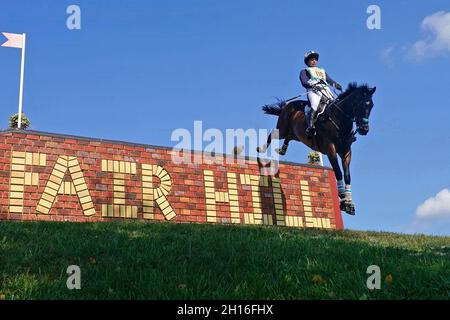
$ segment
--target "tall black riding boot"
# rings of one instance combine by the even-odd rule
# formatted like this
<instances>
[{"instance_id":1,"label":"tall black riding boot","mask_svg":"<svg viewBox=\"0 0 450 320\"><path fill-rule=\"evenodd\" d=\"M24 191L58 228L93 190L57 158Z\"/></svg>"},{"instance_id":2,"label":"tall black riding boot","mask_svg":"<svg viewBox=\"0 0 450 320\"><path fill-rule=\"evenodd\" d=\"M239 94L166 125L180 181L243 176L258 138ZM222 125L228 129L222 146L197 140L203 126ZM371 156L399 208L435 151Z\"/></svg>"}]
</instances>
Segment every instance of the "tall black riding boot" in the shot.
<instances>
[{"instance_id":1,"label":"tall black riding boot","mask_svg":"<svg viewBox=\"0 0 450 320\"><path fill-rule=\"evenodd\" d=\"M316 131L314 125L314 121L317 113L318 112L312 109L310 113L310 115L308 121L308 128L306 129L306 133L308 137L312 138L315 134Z\"/></svg>"}]
</instances>

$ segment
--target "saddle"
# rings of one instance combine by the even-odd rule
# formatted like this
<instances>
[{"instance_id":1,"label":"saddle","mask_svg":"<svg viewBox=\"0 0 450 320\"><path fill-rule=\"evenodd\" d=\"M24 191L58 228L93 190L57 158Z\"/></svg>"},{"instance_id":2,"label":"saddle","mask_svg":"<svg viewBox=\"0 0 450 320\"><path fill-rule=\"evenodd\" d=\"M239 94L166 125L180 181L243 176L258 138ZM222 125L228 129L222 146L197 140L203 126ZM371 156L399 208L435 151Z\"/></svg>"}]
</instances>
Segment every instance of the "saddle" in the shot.
<instances>
[{"instance_id":1,"label":"saddle","mask_svg":"<svg viewBox=\"0 0 450 320\"><path fill-rule=\"evenodd\" d=\"M329 118L330 108L327 107L331 104L331 101L323 96L322 95L321 101L320 101L317 113L316 120L317 122L320 118L320 121L323 121Z\"/></svg>"},{"instance_id":2,"label":"saddle","mask_svg":"<svg viewBox=\"0 0 450 320\"><path fill-rule=\"evenodd\" d=\"M321 101L319 105L318 112L316 118L315 123L324 122L330 119L331 108L329 106L333 103L330 103L327 99L322 97ZM339 144L342 145L351 144L356 141L356 134L353 130L347 135L343 136L339 133ZM303 112L305 115L305 108L310 105L308 100L295 100L291 102L294 110Z\"/></svg>"}]
</instances>

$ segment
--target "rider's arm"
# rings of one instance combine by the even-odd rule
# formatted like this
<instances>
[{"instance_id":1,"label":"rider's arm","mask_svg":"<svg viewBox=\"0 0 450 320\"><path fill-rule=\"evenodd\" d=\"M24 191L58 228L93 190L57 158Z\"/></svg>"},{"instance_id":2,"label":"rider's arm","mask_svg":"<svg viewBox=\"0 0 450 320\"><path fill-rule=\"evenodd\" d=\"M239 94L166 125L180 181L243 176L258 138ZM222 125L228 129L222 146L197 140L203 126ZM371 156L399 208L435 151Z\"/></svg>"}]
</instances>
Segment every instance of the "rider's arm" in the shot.
<instances>
[{"instance_id":1,"label":"rider's arm","mask_svg":"<svg viewBox=\"0 0 450 320\"><path fill-rule=\"evenodd\" d=\"M311 78L309 72L305 69L303 69L300 74L300 80L303 86L308 89L313 87L317 82L318 81L311 80Z\"/></svg>"},{"instance_id":2,"label":"rider's arm","mask_svg":"<svg viewBox=\"0 0 450 320\"><path fill-rule=\"evenodd\" d=\"M331 78L328 74L327 72L326 75L326 82L330 85L336 88L338 84L338 83Z\"/></svg>"}]
</instances>

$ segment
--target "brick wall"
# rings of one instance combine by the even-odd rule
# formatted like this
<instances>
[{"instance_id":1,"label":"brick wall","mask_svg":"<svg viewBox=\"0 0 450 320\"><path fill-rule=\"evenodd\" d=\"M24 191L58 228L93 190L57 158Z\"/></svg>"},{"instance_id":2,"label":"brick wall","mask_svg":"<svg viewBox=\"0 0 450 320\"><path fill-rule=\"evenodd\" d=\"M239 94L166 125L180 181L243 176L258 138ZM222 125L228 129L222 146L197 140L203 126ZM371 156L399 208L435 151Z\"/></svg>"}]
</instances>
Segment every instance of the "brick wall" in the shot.
<instances>
[{"instance_id":1,"label":"brick wall","mask_svg":"<svg viewBox=\"0 0 450 320\"><path fill-rule=\"evenodd\" d=\"M0 220L105 221L120 219L131 219L182 222L260 224L339 229L343 228L334 175L330 168L280 162L278 175L272 176L261 174L257 159L241 159L227 164L222 155L214 157L205 157L202 164L176 164L172 159L173 151L169 148L29 131L0 131ZM202 156L200 152L193 156Z\"/></svg>"}]
</instances>

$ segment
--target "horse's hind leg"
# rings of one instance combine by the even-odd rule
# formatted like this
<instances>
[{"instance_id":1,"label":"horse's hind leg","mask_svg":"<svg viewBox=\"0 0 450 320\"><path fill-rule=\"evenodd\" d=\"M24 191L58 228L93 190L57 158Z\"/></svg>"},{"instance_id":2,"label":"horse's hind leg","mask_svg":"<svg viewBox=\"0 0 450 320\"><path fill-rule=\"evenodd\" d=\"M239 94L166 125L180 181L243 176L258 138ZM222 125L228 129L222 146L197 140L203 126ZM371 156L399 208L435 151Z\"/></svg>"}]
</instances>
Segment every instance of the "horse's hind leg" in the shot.
<instances>
[{"instance_id":1,"label":"horse's hind leg","mask_svg":"<svg viewBox=\"0 0 450 320\"><path fill-rule=\"evenodd\" d=\"M257 147L257 152L260 153L266 152L267 148L270 146L272 139L272 138L279 138L278 135L278 129L274 129L276 130L272 130L268 136L267 139L266 143L261 147ZM272 136L272 135L276 135L273 137Z\"/></svg>"},{"instance_id":2,"label":"horse's hind leg","mask_svg":"<svg viewBox=\"0 0 450 320\"><path fill-rule=\"evenodd\" d=\"M265 152L270 145L273 138L278 139L283 139L287 137L288 135L288 130L286 126L289 114L283 109L278 117L276 129L272 130L268 136L267 141L262 147L257 147L257 152L262 153L260 152ZM287 145L286 148L287 150Z\"/></svg>"},{"instance_id":3,"label":"horse's hind leg","mask_svg":"<svg viewBox=\"0 0 450 320\"><path fill-rule=\"evenodd\" d=\"M282 146L281 149L277 148L274 150L281 155L285 155L287 151L289 143L292 139L291 137L286 137Z\"/></svg>"}]
</instances>

